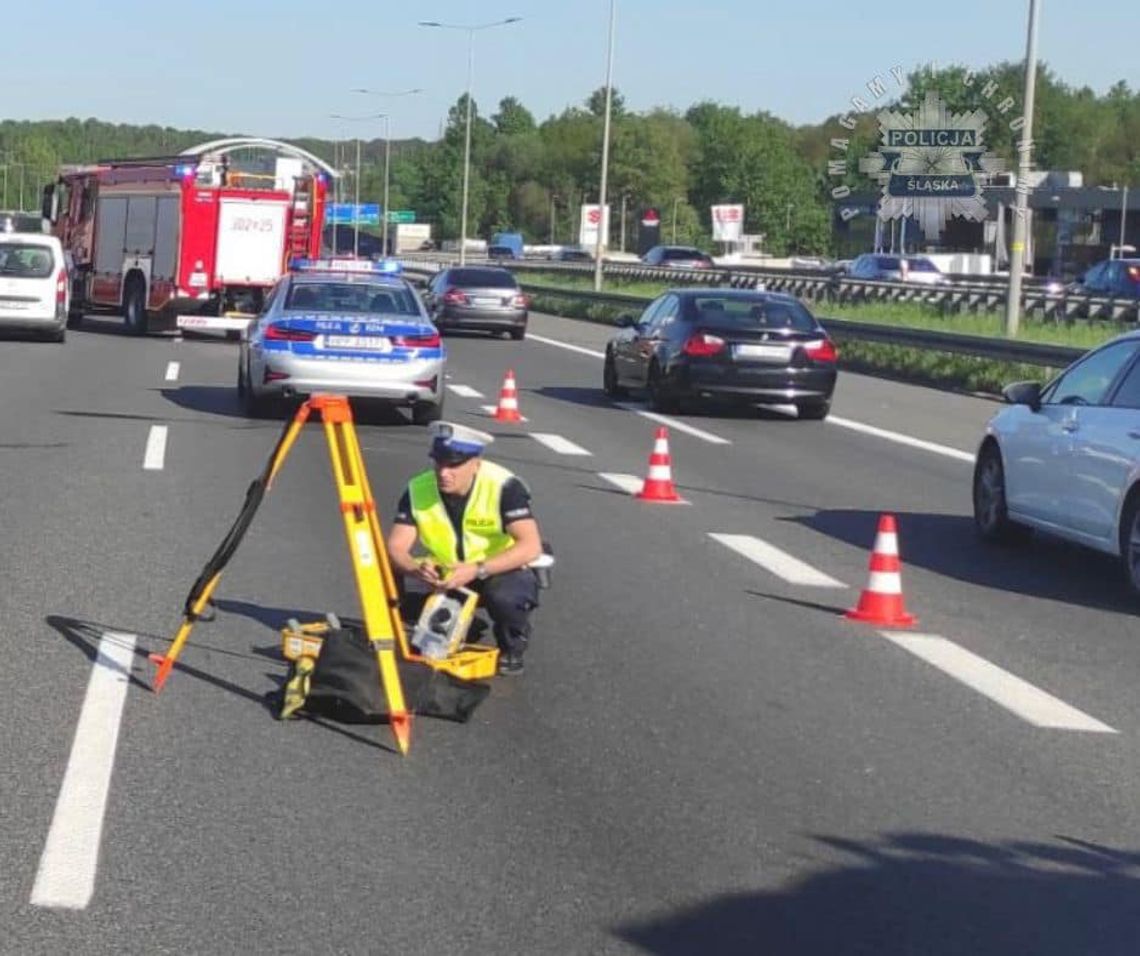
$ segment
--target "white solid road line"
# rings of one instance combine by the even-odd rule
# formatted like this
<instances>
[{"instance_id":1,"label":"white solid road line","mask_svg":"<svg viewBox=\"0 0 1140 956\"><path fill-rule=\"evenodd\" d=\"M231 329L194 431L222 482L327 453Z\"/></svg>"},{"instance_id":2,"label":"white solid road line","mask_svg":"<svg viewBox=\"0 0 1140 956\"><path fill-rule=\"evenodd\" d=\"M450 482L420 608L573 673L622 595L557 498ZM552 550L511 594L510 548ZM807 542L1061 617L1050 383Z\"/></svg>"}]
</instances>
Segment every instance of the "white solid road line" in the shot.
<instances>
[{"instance_id":1,"label":"white solid road line","mask_svg":"<svg viewBox=\"0 0 1140 956\"><path fill-rule=\"evenodd\" d=\"M975 455L958 449L855 421L831 415L825 420L834 425L877 437L900 444L937 454L972 464L975 462Z\"/></svg>"},{"instance_id":2,"label":"white solid road line","mask_svg":"<svg viewBox=\"0 0 1140 956\"><path fill-rule=\"evenodd\" d=\"M85 908L93 896L102 831L118 736L136 640L133 634L106 632L100 640L65 774L30 899L31 905L76 910Z\"/></svg>"},{"instance_id":3,"label":"white solid road line","mask_svg":"<svg viewBox=\"0 0 1140 956\"><path fill-rule=\"evenodd\" d=\"M454 393L464 398L482 398L484 394L469 386L461 384L451 384L449 383L447 387Z\"/></svg>"},{"instance_id":4,"label":"white solid road line","mask_svg":"<svg viewBox=\"0 0 1140 956\"><path fill-rule=\"evenodd\" d=\"M833 588L844 588L846 585L774 546L754 536L737 534L709 533L711 538L749 559L790 584L812 587Z\"/></svg>"},{"instance_id":5,"label":"white solid road line","mask_svg":"<svg viewBox=\"0 0 1140 956\"><path fill-rule=\"evenodd\" d=\"M165 381L171 382L177 380L180 368L180 363L172 361L168 363L165 374Z\"/></svg>"},{"instance_id":6,"label":"white solid road line","mask_svg":"<svg viewBox=\"0 0 1140 956\"><path fill-rule=\"evenodd\" d=\"M150 429L145 450L143 466L144 470L162 470L164 466L164 460L167 438L167 426L153 425Z\"/></svg>"},{"instance_id":7,"label":"white solid road line","mask_svg":"<svg viewBox=\"0 0 1140 956\"><path fill-rule=\"evenodd\" d=\"M635 494L641 491L644 484L644 480L633 475L616 473L598 473L599 477L626 492L630 494Z\"/></svg>"},{"instance_id":8,"label":"white solid road line","mask_svg":"<svg viewBox=\"0 0 1140 956\"><path fill-rule=\"evenodd\" d=\"M557 434L545 433L531 433L531 437L548 448L560 454L582 456L591 456L590 452L580 446Z\"/></svg>"},{"instance_id":9,"label":"white solid road line","mask_svg":"<svg viewBox=\"0 0 1140 956\"><path fill-rule=\"evenodd\" d=\"M648 411L627 403L616 403L617 407L633 412L641 416L715 445L725 445L732 444L729 440L666 415Z\"/></svg>"},{"instance_id":10,"label":"white solid road line","mask_svg":"<svg viewBox=\"0 0 1140 956\"><path fill-rule=\"evenodd\" d=\"M880 631L883 637L920 658L1035 726L1054 729L1115 734L1116 730L956 644L936 635Z\"/></svg>"},{"instance_id":11,"label":"white solid road line","mask_svg":"<svg viewBox=\"0 0 1140 956\"><path fill-rule=\"evenodd\" d=\"M526 338L527 340L531 340L561 348L599 359L604 359L604 353L557 340L544 337L528 332Z\"/></svg>"}]
</instances>

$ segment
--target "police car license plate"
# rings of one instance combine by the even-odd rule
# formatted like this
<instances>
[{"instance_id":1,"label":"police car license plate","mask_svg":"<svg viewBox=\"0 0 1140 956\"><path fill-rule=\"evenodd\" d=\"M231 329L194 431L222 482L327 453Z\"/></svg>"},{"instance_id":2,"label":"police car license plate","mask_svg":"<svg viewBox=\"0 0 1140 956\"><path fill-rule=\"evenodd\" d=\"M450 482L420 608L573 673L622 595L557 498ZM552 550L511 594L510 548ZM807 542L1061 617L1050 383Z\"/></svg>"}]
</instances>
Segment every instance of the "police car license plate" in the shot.
<instances>
[{"instance_id":1,"label":"police car license plate","mask_svg":"<svg viewBox=\"0 0 1140 956\"><path fill-rule=\"evenodd\" d=\"M389 352L392 348L391 342L389 338L382 336L329 335L325 339L325 347L332 349L357 350L384 352Z\"/></svg>"},{"instance_id":2,"label":"police car license plate","mask_svg":"<svg viewBox=\"0 0 1140 956\"><path fill-rule=\"evenodd\" d=\"M734 358L772 362L786 362L790 360L791 354L791 347L785 344L761 345L742 344L734 346L733 352Z\"/></svg>"}]
</instances>

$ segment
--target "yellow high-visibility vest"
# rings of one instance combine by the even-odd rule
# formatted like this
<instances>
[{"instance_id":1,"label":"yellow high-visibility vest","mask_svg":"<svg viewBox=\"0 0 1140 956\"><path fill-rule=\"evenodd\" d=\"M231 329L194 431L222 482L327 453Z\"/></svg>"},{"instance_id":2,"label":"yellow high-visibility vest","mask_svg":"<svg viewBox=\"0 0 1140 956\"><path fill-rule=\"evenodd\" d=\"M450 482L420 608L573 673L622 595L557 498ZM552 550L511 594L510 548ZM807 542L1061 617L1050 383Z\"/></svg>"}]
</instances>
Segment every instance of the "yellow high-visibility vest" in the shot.
<instances>
[{"instance_id":1,"label":"yellow high-visibility vest","mask_svg":"<svg viewBox=\"0 0 1140 956\"><path fill-rule=\"evenodd\" d=\"M504 467L482 460L464 511L462 523L464 560L468 562L484 561L504 552L514 544L514 539L503 529L500 506L502 487L514 475ZM457 536L442 499L434 470L428 470L414 477L408 486L413 519L416 523L422 543L436 561L448 568L459 564Z\"/></svg>"}]
</instances>

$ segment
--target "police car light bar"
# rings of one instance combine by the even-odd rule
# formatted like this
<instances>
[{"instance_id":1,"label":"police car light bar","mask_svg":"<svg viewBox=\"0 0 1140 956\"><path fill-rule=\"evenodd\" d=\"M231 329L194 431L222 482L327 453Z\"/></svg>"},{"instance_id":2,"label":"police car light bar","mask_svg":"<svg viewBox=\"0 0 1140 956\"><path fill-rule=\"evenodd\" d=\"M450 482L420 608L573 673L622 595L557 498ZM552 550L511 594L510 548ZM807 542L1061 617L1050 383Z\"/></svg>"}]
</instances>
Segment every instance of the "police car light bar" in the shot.
<instances>
[{"instance_id":1,"label":"police car light bar","mask_svg":"<svg viewBox=\"0 0 1140 956\"><path fill-rule=\"evenodd\" d=\"M383 275L399 274L402 270L401 264L394 260L372 260L348 258L305 259L293 259L290 263L290 272L344 272Z\"/></svg>"}]
</instances>

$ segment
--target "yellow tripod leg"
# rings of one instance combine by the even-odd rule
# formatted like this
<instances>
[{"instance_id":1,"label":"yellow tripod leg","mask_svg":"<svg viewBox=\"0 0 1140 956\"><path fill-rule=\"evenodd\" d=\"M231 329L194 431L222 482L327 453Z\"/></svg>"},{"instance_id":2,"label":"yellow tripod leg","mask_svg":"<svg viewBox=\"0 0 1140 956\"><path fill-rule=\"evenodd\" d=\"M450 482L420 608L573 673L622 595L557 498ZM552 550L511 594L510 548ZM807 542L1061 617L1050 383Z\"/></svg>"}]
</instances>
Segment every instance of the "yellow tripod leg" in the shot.
<instances>
[{"instance_id":1,"label":"yellow tripod leg","mask_svg":"<svg viewBox=\"0 0 1140 956\"><path fill-rule=\"evenodd\" d=\"M422 657L413 651L409 644L400 611L398 593L378 515L359 444L353 441L353 463L360 481L365 499L374 505L368 509L368 517L377 546L383 588L392 628L396 636L402 657L407 660L422 660Z\"/></svg>"},{"instance_id":2,"label":"yellow tripod leg","mask_svg":"<svg viewBox=\"0 0 1140 956\"><path fill-rule=\"evenodd\" d=\"M388 707L390 725L401 753L406 754L410 746L411 716L406 707L396 659L396 635L392 621L392 608L383 606L382 599L386 592L382 563L386 557L374 515L375 505L368 490L349 404L344 396L314 396L313 403L321 412L358 591L360 597L367 636L375 651Z\"/></svg>"},{"instance_id":3,"label":"yellow tripod leg","mask_svg":"<svg viewBox=\"0 0 1140 956\"><path fill-rule=\"evenodd\" d=\"M178 631L165 655L150 654L149 659L159 666L153 684L153 691L157 694L161 691L196 622L206 608L220 580L221 572L220 568L208 581L192 604L189 614L185 614ZM311 403L307 400L298 409L287 430L276 447L266 469L263 473L267 492L311 412Z\"/></svg>"}]
</instances>

